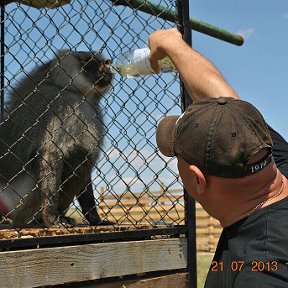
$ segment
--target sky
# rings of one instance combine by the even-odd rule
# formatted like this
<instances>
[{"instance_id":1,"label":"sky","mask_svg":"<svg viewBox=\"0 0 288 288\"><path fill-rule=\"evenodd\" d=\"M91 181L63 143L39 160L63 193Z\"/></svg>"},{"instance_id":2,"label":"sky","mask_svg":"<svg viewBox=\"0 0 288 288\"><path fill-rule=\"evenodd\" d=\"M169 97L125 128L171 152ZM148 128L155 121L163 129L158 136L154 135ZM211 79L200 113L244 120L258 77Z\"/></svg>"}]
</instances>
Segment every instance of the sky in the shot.
<instances>
[{"instance_id":1,"label":"sky","mask_svg":"<svg viewBox=\"0 0 288 288\"><path fill-rule=\"evenodd\" d=\"M284 0L271 1L265 0L234 1L228 0L209 1L205 0L190 0L190 16L231 32L243 35L245 39L243 46L236 46L192 30L192 46L215 64L230 84L238 93L242 99L251 102L262 112L268 123L288 140L287 118L288 96L287 76L288 52L288 2ZM24 5L10 4L6 6L5 37L6 44L5 65L5 86L7 91L35 66L40 65L53 57L58 49L86 50L101 51L108 57L113 59L118 53L131 49L145 47L150 33L157 29L173 27L172 23L166 22L159 18L121 6L112 6L110 0L96 1L71 0L70 4L51 10L30 8ZM169 188L181 188L181 183L177 171L176 161L162 156L157 149L155 138L156 124L166 115L181 114L179 80L177 73L166 75L149 76L135 79L130 79L115 75L115 79L111 92L101 100L106 128L105 143L99 160L93 173L94 184L114 193L123 193L127 190L138 192L149 190L158 190L161 181ZM165 7L171 7L172 0L154 0Z\"/></svg>"},{"instance_id":2,"label":"sky","mask_svg":"<svg viewBox=\"0 0 288 288\"><path fill-rule=\"evenodd\" d=\"M262 113L268 123L288 140L288 119L287 115L288 101L288 26L288 2L284 0L271 1L265 0L234 1L224 0L210 1L206 0L196 1L190 1L190 16L214 25L231 32L243 35L245 40L243 46L236 46L202 34L197 32L193 32L193 47L211 60L222 73L225 78L229 83L238 93L242 99L250 102L256 106Z\"/></svg>"}]
</instances>

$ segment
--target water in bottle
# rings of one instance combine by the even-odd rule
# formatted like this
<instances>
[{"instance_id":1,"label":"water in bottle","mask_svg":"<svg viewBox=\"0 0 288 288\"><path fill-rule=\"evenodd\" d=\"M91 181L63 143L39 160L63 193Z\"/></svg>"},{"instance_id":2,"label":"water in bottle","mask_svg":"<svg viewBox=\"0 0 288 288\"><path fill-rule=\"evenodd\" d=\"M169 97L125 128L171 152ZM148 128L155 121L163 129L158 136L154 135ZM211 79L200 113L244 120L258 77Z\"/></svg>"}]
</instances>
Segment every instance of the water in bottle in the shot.
<instances>
[{"instance_id":1,"label":"water in bottle","mask_svg":"<svg viewBox=\"0 0 288 288\"><path fill-rule=\"evenodd\" d=\"M124 53L120 54L113 60L112 67L123 76L130 78L139 77L147 75L155 74L154 70L151 68L150 61L150 48L143 48L139 49L130 50ZM176 72L177 71L174 65L171 60L167 56L165 58L159 61L160 73Z\"/></svg>"}]
</instances>

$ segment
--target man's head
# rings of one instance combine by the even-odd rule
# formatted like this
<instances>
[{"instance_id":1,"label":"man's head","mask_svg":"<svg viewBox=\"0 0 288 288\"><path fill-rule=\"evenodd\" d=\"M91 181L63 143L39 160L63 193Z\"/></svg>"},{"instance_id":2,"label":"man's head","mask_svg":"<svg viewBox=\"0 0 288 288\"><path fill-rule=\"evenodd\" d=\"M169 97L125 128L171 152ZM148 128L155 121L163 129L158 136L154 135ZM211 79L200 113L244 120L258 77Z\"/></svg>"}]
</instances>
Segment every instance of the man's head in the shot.
<instances>
[{"instance_id":1,"label":"man's head","mask_svg":"<svg viewBox=\"0 0 288 288\"><path fill-rule=\"evenodd\" d=\"M166 156L178 156L185 160L188 164L196 166L206 175L228 178L241 178L259 172L270 163L272 158L271 154L272 142L267 126L260 112L252 105L247 102L230 98L223 97L221 98L212 98L192 103L181 116L169 116L162 119L157 128L156 139L160 151ZM258 159L254 162L250 160L262 151L267 151L261 159Z\"/></svg>"}]
</instances>

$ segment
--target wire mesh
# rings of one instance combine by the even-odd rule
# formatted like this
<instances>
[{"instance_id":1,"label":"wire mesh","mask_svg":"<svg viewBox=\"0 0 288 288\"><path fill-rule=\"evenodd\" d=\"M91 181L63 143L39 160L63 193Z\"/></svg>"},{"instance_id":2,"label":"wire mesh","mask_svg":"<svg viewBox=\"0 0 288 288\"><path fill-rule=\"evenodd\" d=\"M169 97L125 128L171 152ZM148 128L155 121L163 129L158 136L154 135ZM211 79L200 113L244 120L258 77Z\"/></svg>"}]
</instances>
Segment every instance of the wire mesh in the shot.
<instances>
[{"instance_id":1,"label":"wire mesh","mask_svg":"<svg viewBox=\"0 0 288 288\"><path fill-rule=\"evenodd\" d=\"M77 0L54 9L44 8L39 9L18 3L11 3L5 6L5 21L3 21L5 37L4 50L1 60L4 65L3 78L5 99L3 121L0 126L0 182L0 206L1 224L18 231L27 226L40 227L52 225L64 228L70 233L76 232L68 228L76 224L61 216L70 216L77 224L94 225L109 224L114 228L120 225L129 225L136 228L144 224L148 229L158 225L170 226L184 224L184 206L183 191L177 172L175 160L166 158L158 152L155 140L156 126L160 119L167 114L181 114L181 107L179 78L177 72L131 79L115 74L109 91L100 97L98 103L89 100L91 87L84 93L77 83L83 70L89 72L87 66L74 73L75 67L61 62L72 51L100 52L105 59L114 59L117 54L132 49L146 47L149 34L155 30L175 26L175 24L161 19L160 15L153 15L133 9L128 5L117 5L107 0L96 1L84 0ZM154 3L172 10L176 9L174 1L161 0ZM54 82L50 79L57 68L59 79ZM47 63L56 58L55 67L47 69ZM47 78L40 78L44 66ZM47 80L52 88L44 90ZM95 112L87 118L85 114L91 112L91 108ZM81 148L81 142L91 144ZM78 132L76 137L69 129ZM74 102L69 97L79 97ZM93 218L97 216L97 210L101 220ZM55 219L50 219L49 215L56 215ZM43 122L46 116L51 120ZM96 125L96 131L89 128ZM45 222L45 216L51 220Z\"/></svg>"}]
</instances>

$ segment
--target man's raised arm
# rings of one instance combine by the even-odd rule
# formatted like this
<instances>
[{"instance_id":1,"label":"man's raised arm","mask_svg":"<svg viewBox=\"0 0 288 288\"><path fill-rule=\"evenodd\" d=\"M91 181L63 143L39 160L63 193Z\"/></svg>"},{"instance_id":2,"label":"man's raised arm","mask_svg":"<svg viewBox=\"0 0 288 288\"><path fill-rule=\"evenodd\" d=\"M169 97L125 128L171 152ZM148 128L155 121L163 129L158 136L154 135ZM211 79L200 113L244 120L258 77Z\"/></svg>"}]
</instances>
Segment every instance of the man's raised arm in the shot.
<instances>
[{"instance_id":1,"label":"man's raised arm","mask_svg":"<svg viewBox=\"0 0 288 288\"><path fill-rule=\"evenodd\" d=\"M211 62L185 43L180 32L175 28L165 30L159 30L151 34L149 38L149 45L151 53L150 56L151 67L159 74L158 60L162 59L167 56L168 56L177 68L184 83L189 93L193 100L200 100L209 97L231 97L239 99L238 95L230 85L225 80L222 75L218 70Z\"/></svg>"}]
</instances>

